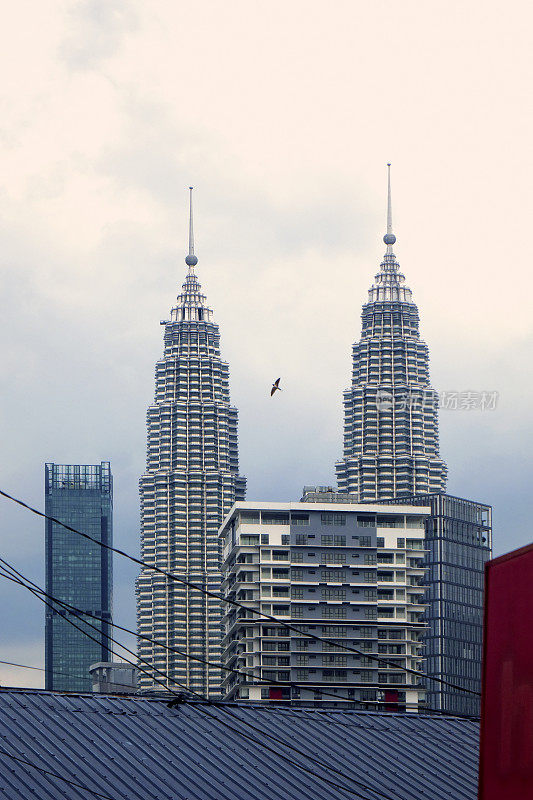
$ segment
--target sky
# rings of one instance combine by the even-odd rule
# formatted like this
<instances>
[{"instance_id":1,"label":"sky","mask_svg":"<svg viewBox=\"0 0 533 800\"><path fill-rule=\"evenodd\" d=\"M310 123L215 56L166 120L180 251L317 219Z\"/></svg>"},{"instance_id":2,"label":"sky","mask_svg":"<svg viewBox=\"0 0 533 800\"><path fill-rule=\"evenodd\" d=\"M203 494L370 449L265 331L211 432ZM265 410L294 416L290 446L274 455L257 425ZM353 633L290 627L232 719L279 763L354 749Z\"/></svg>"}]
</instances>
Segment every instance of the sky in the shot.
<instances>
[{"instance_id":1,"label":"sky","mask_svg":"<svg viewBox=\"0 0 533 800\"><path fill-rule=\"evenodd\" d=\"M430 347L432 385L440 392L499 392L495 410L441 410L441 452L449 467L448 492L494 505L494 553L499 554L532 541L529 513L532 473L532 277L528 253L533 204L532 11L528 2L345 0L198 0L194 3L127 0L20 0L6 11L0 37L0 141L1 397L2 489L43 508L43 463L111 463L115 482L114 544L137 555L139 548L138 480L145 463L145 412L153 397L154 364L162 353L162 327L184 278L187 243L187 187L194 184L197 272L221 330L223 356L230 364L232 402L239 408L240 462L251 500L298 500L304 484L333 484L335 462L342 454L342 390L349 386L352 343L359 337L361 308L382 256L386 217L386 163L391 160L395 251L420 312L422 336ZM44 610L37 600L6 581L0 583L2 660L44 666ZM0 506L0 538L2 555L36 582L44 585L43 524L35 517L3 500ZM134 566L115 557L115 620L135 627ZM43 686L43 673L0 665L0 685ZM270 383L280 375L284 389L270 402Z\"/></svg>"}]
</instances>

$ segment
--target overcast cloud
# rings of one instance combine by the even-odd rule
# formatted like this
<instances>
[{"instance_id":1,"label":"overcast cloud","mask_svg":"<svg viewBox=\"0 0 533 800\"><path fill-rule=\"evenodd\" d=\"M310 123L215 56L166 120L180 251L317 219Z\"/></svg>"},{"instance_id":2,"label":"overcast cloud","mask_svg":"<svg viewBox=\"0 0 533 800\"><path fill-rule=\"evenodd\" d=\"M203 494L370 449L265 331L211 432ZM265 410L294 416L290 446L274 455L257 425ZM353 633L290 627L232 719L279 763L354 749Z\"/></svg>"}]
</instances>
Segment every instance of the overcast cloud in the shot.
<instances>
[{"instance_id":1,"label":"overcast cloud","mask_svg":"<svg viewBox=\"0 0 533 800\"><path fill-rule=\"evenodd\" d=\"M0 408L3 488L43 507L43 462L88 463L110 460L115 480L115 543L136 554L139 544L137 480L144 468L145 411L152 398L154 365L163 348L159 320L167 317L185 273L187 185L195 184L198 273L221 328L223 355L230 362L232 399L240 413L240 457L250 499L298 500L303 484L334 482L334 461L341 456L342 390L350 384L351 344L360 334L360 309L384 251L386 162L392 160L395 250L420 310L422 335L430 346L433 385L439 390L498 390L496 411L441 411L441 451L449 466L449 492L494 504L496 554L528 543L532 424L530 227L532 215L532 11L520 1L505 8L487 2L270 0L267 4L249 0L178 2L20 0L5 17L1 38L0 206L2 397ZM6 613L0 640L0 659L43 665L43 608L19 588L0 581L0 600ZM4 502L0 506L2 553L22 571L44 583L42 522ZM134 627L133 568L116 558L115 615L118 622ZM42 685L42 674L1 668L1 684ZM269 385L280 374L286 391L270 403Z\"/></svg>"}]
</instances>

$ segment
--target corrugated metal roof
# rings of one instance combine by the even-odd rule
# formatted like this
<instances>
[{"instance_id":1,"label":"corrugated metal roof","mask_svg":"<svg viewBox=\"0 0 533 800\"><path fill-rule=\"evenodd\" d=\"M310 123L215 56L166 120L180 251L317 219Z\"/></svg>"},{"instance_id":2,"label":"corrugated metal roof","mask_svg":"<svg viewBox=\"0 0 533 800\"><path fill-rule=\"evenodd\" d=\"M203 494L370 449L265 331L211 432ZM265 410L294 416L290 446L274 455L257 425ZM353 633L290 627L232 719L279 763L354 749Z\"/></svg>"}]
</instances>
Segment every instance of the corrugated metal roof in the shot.
<instances>
[{"instance_id":1,"label":"corrugated metal roof","mask_svg":"<svg viewBox=\"0 0 533 800\"><path fill-rule=\"evenodd\" d=\"M116 800L339 800L354 798L368 800L475 800L477 790L478 724L471 720L407 714L195 703L185 703L170 709L162 700L91 695L64 695L32 690L4 690L0 692L0 749L28 762ZM0 791L3 799L84 800L94 796L0 753Z\"/></svg>"}]
</instances>

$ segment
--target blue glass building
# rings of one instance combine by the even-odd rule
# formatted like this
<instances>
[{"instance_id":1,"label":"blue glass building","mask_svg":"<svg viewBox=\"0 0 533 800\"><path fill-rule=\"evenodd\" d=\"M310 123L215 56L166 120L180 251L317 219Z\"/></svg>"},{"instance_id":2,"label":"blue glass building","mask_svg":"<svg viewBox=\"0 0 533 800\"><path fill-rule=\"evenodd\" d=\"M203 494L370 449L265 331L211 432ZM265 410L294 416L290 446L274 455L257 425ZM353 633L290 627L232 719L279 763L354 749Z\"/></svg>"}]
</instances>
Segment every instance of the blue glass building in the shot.
<instances>
[{"instance_id":1,"label":"blue glass building","mask_svg":"<svg viewBox=\"0 0 533 800\"><path fill-rule=\"evenodd\" d=\"M83 613L70 612L55 604L53 609L46 607L45 628L45 687L49 690L91 691L91 681L88 670L92 663L112 660L107 635L111 635L112 581L112 556L111 552L47 519L45 525L46 569L46 591L58 599L98 617L100 622L87 618L91 624L100 629L101 634L84 623ZM45 465L45 513L77 529L106 544L112 545L112 477L109 462L103 462L99 465L62 465L51 463ZM94 641L68 623L69 618L99 641Z\"/></svg>"},{"instance_id":2,"label":"blue glass building","mask_svg":"<svg viewBox=\"0 0 533 800\"><path fill-rule=\"evenodd\" d=\"M426 681L427 701L430 708L455 714L479 715L480 709L483 613L484 565L492 556L492 508L488 505L442 493L430 495L419 495L386 502L392 504L402 504L406 502L431 508L431 516L425 520L425 559L427 589L424 601L426 605L424 620L429 626L423 638L425 644L423 669L430 677L438 679ZM446 683L465 688L463 693Z\"/></svg>"}]
</instances>

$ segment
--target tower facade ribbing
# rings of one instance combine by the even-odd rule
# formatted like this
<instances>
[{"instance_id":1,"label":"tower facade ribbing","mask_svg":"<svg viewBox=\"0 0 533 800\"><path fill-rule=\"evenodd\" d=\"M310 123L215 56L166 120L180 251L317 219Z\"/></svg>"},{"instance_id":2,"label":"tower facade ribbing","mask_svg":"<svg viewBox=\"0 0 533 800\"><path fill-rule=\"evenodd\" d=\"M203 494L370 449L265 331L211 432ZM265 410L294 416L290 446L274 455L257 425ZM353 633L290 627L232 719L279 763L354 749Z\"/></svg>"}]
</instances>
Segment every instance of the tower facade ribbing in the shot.
<instances>
[{"instance_id":1,"label":"tower facade ribbing","mask_svg":"<svg viewBox=\"0 0 533 800\"><path fill-rule=\"evenodd\" d=\"M336 465L339 492L354 494L361 500L381 500L423 493L445 492L447 468L439 453L438 419L437 415L438 395L430 386L428 346L420 337L418 311L392 248L397 239L392 232L390 176L389 170L387 232L384 238L386 251L362 312L362 332L360 340L353 345L352 385L344 394L344 457Z\"/></svg>"},{"instance_id":2,"label":"tower facade ribbing","mask_svg":"<svg viewBox=\"0 0 533 800\"><path fill-rule=\"evenodd\" d=\"M140 481L141 517L141 547L143 560L203 588L219 593L221 580L221 555L218 533L219 526L235 501L244 499L246 482L238 473L237 409L230 405L228 364L221 358L219 329L194 270L198 261L194 253L191 192L189 252L186 261L188 272L169 319L165 323L163 358L156 364L155 399L147 413L147 469ZM141 673L140 686L146 688L161 688L158 680L171 687L184 686L205 696L216 696L220 693L221 670L189 656L219 664L221 653L221 604L215 599L144 566L137 582L138 629L140 634L157 640L157 644L139 639L140 665L145 669L147 661L153 670L154 681ZM165 649L161 643L188 654L183 656Z\"/></svg>"}]
</instances>

